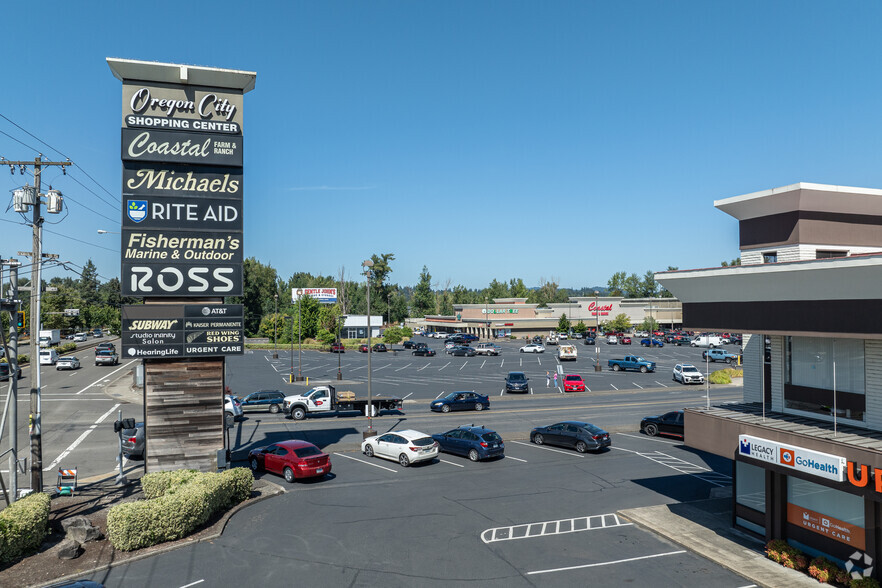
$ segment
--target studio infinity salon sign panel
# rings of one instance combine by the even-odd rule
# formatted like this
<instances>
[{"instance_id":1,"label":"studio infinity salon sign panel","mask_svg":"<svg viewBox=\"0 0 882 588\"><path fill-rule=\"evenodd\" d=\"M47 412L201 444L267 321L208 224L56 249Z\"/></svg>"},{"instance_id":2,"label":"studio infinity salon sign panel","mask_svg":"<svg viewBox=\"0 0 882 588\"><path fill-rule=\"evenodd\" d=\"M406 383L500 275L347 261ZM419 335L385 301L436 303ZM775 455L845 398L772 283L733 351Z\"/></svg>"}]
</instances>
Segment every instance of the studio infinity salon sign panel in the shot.
<instances>
[{"instance_id":1,"label":"studio infinity salon sign panel","mask_svg":"<svg viewBox=\"0 0 882 588\"><path fill-rule=\"evenodd\" d=\"M750 459L764 462L788 468L812 475L840 482L844 481L847 462L844 457L832 455L747 435L740 435L739 440L739 455Z\"/></svg>"},{"instance_id":2,"label":"studio infinity salon sign panel","mask_svg":"<svg viewBox=\"0 0 882 588\"><path fill-rule=\"evenodd\" d=\"M149 357L199 357L243 354L244 350L244 325L242 305L207 305L123 305L122 310L122 344L124 356L136 358Z\"/></svg>"}]
</instances>

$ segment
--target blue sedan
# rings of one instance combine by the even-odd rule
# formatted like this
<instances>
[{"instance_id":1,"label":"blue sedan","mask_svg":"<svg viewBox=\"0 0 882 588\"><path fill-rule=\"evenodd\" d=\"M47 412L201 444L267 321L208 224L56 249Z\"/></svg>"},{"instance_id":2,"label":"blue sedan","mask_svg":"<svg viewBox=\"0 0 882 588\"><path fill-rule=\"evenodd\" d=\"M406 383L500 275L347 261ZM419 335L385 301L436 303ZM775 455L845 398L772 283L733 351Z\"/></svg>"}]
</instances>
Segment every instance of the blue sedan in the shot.
<instances>
[{"instance_id":1,"label":"blue sedan","mask_svg":"<svg viewBox=\"0 0 882 588\"><path fill-rule=\"evenodd\" d=\"M433 411L448 412L458 410L474 410L479 411L489 408L490 404L488 396L483 395L472 392L453 392L442 398L431 401L430 408Z\"/></svg>"},{"instance_id":2,"label":"blue sedan","mask_svg":"<svg viewBox=\"0 0 882 588\"><path fill-rule=\"evenodd\" d=\"M478 427L471 425L465 425L443 433L431 435L433 439L439 444L440 450L449 453L466 456L472 461L477 461L490 458L504 456L504 443L502 439L496 432L484 427Z\"/></svg>"},{"instance_id":3,"label":"blue sedan","mask_svg":"<svg viewBox=\"0 0 882 588\"><path fill-rule=\"evenodd\" d=\"M661 339L657 339L653 338L653 339L646 338L641 340L641 345L647 347L664 347L664 343Z\"/></svg>"}]
</instances>

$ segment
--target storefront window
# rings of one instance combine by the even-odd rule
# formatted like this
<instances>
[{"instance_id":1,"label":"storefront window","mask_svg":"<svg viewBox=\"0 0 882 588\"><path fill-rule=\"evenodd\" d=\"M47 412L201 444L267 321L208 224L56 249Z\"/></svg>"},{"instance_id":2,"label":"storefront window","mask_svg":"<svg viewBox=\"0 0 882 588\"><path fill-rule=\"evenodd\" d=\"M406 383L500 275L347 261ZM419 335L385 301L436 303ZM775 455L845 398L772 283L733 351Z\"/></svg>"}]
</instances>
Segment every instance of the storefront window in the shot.
<instances>
[{"instance_id":1,"label":"storefront window","mask_svg":"<svg viewBox=\"0 0 882 588\"><path fill-rule=\"evenodd\" d=\"M850 494L798 478L787 476L787 522L838 542L853 546L857 549L865 549L864 522L864 501L862 497Z\"/></svg>"},{"instance_id":2,"label":"storefront window","mask_svg":"<svg viewBox=\"0 0 882 588\"><path fill-rule=\"evenodd\" d=\"M736 502L739 504L765 514L766 506L765 479L765 469L760 467L741 462L736 462Z\"/></svg>"},{"instance_id":3,"label":"storefront window","mask_svg":"<svg viewBox=\"0 0 882 588\"><path fill-rule=\"evenodd\" d=\"M844 339L812 337L786 337L785 385L785 407L800 410L832 415L835 405L837 416L857 420L863 420L865 407L865 364L864 341L859 339ZM835 400L833 396L834 389L837 394Z\"/></svg>"}]
</instances>

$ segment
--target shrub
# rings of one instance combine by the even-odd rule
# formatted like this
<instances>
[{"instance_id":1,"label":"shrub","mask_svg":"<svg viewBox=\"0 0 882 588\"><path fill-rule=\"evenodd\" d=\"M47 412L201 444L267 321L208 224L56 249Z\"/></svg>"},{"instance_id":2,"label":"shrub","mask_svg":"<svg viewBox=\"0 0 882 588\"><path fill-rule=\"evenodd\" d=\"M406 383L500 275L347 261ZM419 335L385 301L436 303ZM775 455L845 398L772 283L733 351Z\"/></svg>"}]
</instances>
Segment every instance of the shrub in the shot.
<instances>
[{"instance_id":1,"label":"shrub","mask_svg":"<svg viewBox=\"0 0 882 588\"><path fill-rule=\"evenodd\" d=\"M827 583L836 578L836 572L840 569L835 564L823 557L817 557L811 561L808 570L808 574L822 583Z\"/></svg>"},{"instance_id":2,"label":"shrub","mask_svg":"<svg viewBox=\"0 0 882 588\"><path fill-rule=\"evenodd\" d=\"M799 570L805 570L808 565L808 558L798 549L789 545L785 540L777 539L769 542L766 546L765 551L768 558L788 568Z\"/></svg>"},{"instance_id":3,"label":"shrub","mask_svg":"<svg viewBox=\"0 0 882 588\"><path fill-rule=\"evenodd\" d=\"M235 468L219 474L185 470L147 474L142 479L142 486L147 499L113 506L109 511L107 521L107 535L112 545L117 549L128 551L187 536L209 520L213 514L236 504L250 497L253 477L249 469Z\"/></svg>"},{"instance_id":4,"label":"shrub","mask_svg":"<svg viewBox=\"0 0 882 588\"><path fill-rule=\"evenodd\" d=\"M730 384L732 381L730 376L725 369L712 372L708 377L708 381L712 384Z\"/></svg>"},{"instance_id":5,"label":"shrub","mask_svg":"<svg viewBox=\"0 0 882 588\"><path fill-rule=\"evenodd\" d=\"M50 506L50 500L48 495L44 493L33 493L19 500L0 512L0 563L6 563L14 560L38 548L48 533L48 526Z\"/></svg>"},{"instance_id":6,"label":"shrub","mask_svg":"<svg viewBox=\"0 0 882 588\"><path fill-rule=\"evenodd\" d=\"M862 578L858 579L851 579L848 585L851 588L880 588L880 585L878 581L872 578Z\"/></svg>"}]
</instances>

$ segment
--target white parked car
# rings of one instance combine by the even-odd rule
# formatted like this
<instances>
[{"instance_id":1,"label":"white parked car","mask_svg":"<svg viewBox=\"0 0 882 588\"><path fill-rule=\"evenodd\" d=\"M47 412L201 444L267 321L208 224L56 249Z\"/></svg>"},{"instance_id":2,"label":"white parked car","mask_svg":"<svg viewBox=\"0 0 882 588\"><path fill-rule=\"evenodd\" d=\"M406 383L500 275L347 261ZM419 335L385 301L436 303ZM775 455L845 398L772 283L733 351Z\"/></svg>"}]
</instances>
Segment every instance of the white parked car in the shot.
<instances>
[{"instance_id":1,"label":"white parked car","mask_svg":"<svg viewBox=\"0 0 882 588\"><path fill-rule=\"evenodd\" d=\"M224 410L226 415L233 418L235 420L239 420L243 415L243 410L241 407L241 403L237 397L229 395L225 395L225 399Z\"/></svg>"},{"instance_id":2,"label":"white parked car","mask_svg":"<svg viewBox=\"0 0 882 588\"><path fill-rule=\"evenodd\" d=\"M614 345L618 344L618 339L616 335L609 335L607 338L607 344Z\"/></svg>"},{"instance_id":3,"label":"white parked car","mask_svg":"<svg viewBox=\"0 0 882 588\"><path fill-rule=\"evenodd\" d=\"M391 432L365 439L362 444L362 452L368 457L379 457L399 462L401 466L405 467L420 461L430 461L436 458L439 452L439 445L429 435L413 430L404 430Z\"/></svg>"},{"instance_id":4,"label":"white parked car","mask_svg":"<svg viewBox=\"0 0 882 588\"><path fill-rule=\"evenodd\" d=\"M684 384L697 383L699 384L704 383L704 375L694 366L690 364L676 364L673 370L673 380Z\"/></svg>"},{"instance_id":5,"label":"white parked car","mask_svg":"<svg viewBox=\"0 0 882 588\"><path fill-rule=\"evenodd\" d=\"M58 359L55 365L57 370L68 369L72 370L79 369L81 366L80 362L77 357L71 356L66 356L58 358Z\"/></svg>"},{"instance_id":6,"label":"white parked car","mask_svg":"<svg viewBox=\"0 0 882 588\"><path fill-rule=\"evenodd\" d=\"M519 350L522 353L545 353L545 347L540 344L532 343L521 347Z\"/></svg>"},{"instance_id":7,"label":"white parked car","mask_svg":"<svg viewBox=\"0 0 882 588\"><path fill-rule=\"evenodd\" d=\"M83 342L87 341L88 337L86 333L80 332L82 333L76 333L73 337L73 341L76 342Z\"/></svg>"}]
</instances>

